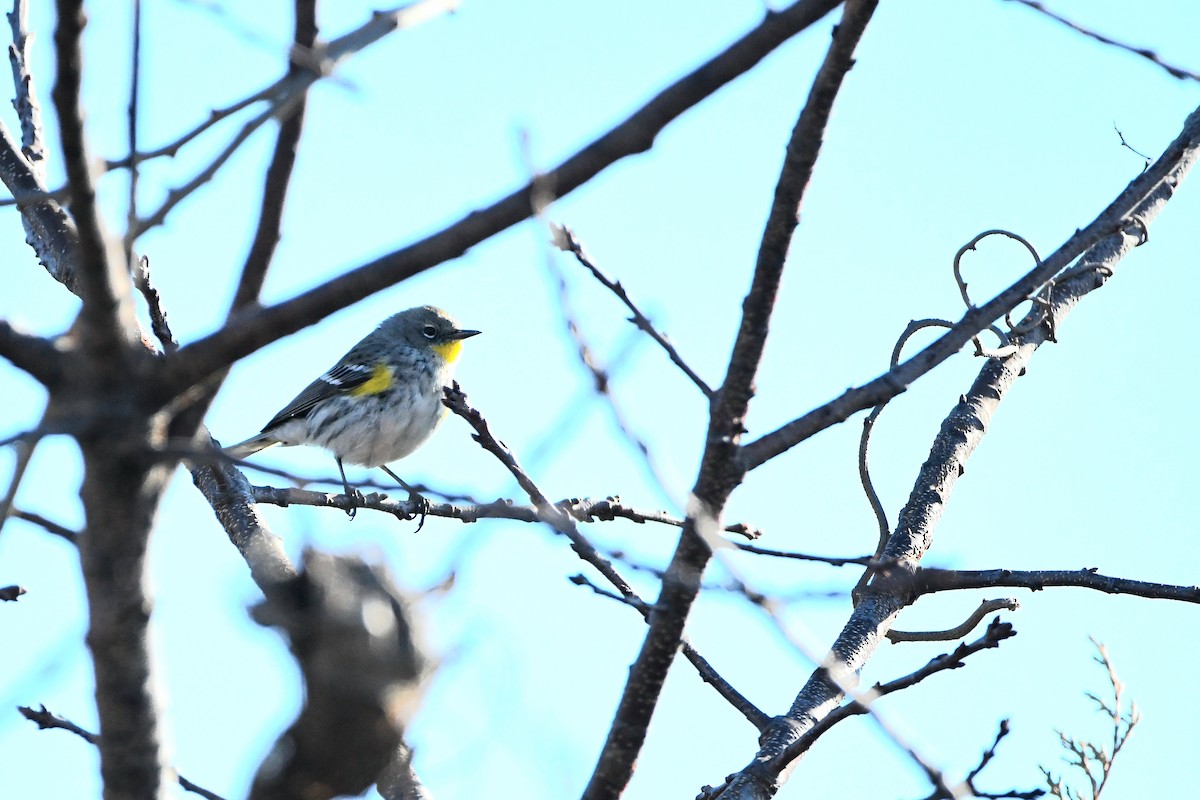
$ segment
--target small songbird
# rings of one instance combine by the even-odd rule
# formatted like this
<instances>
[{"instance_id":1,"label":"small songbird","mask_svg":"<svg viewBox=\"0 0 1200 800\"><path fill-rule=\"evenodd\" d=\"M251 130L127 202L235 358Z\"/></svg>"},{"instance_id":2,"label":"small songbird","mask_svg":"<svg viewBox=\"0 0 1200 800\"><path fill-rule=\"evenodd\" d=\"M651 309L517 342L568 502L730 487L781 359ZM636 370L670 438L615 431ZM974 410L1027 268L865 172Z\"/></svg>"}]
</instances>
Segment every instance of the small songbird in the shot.
<instances>
[{"instance_id":1,"label":"small songbird","mask_svg":"<svg viewBox=\"0 0 1200 800\"><path fill-rule=\"evenodd\" d=\"M314 381L265 425L261 433L224 450L230 456L239 460L273 445L316 445L333 452L348 497L361 502L361 494L349 486L342 463L381 468L409 492L416 493L386 465L412 453L430 437L448 411L441 402L444 387L450 384L463 341L481 331L462 329L449 314L431 305L407 309L388 318L344 355L333 367ZM353 518L356 509L352 506L347 513Z\"/></svg>"}]
</instances>

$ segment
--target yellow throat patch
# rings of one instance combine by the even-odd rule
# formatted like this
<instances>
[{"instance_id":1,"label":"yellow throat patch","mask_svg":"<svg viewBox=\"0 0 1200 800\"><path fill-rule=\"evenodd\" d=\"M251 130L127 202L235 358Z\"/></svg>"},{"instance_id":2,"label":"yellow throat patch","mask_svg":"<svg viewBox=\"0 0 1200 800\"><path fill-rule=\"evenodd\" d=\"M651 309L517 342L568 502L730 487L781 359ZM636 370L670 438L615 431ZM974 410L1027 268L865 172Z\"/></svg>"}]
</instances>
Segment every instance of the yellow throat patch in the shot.
<instances>
[{"instance_id":1,"label":"yellow throat patch","mask_svg":"<svg viewBox=\"0 0 1200 800\"><path fill-rule=\"evenodd\" d=\"M446 342L431 345L431 349L447 362L452 364L458 357L462 348L462 340L457 339Z\"/></svg>"},{"instance_id":2,"label":"yellow throat patch","mask_svg":"<svg viewBox=\"0 0 1200 800\"><path fill-rule=\"evenodd\" d=\"M392 369L385 364L380 363L375 366L370 377L367 381L351 390L349 394L355 397L378 394L386 391L393 386L394 380Z\"/></svg>"}]
</instances>

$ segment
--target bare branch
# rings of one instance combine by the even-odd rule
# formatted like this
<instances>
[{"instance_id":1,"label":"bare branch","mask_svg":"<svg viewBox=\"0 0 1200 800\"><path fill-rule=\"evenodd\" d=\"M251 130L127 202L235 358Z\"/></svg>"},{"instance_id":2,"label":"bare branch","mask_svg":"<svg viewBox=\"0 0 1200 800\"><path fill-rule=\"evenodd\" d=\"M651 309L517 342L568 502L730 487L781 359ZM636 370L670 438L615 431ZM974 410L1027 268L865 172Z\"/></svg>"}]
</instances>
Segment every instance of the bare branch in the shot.
<instances>
[{"instance_id":1,"label":"bare branch","mask_svg":"<svg viewBox=\"0 0 1200 800\"><path fill-rule=\"evenodd\" d=\"M483 448L494 455L514 477L533 502L540 520L551 526L554 530L568 537L575 552L584 560L596 568L623 596L632 597L637 595L628 583L578 530L574 518L554 504L550 502L520 465L512 451L492 434L487 422L479 412L468 404L466 397L455 380L452 386L444 388L443 404L466 421L477 432L472 436Z\"/></svg>"},{"instance_id":2,"label":"bare branch","mask_svg":"<svg viewBox=\"0 0 1200 800\"><path fill-rule=\"evenodd\" d=\"M479 412L467 403L466 396L455 381L453 386L445 389L444 405L468 422L477 433L472 436L483 448L494 455L505 466L531 498L539 519L570 539L573 550L586 562L592 565L619 593L620 598L641 613L647 622L652 622L653 616L650 607L612 565L578 530L575 517L566 509L550 502L520 465L509 448L492 435L487 422ZM676 646L697 669L703 680L711 685L761 731L769 718L721 678L702 656L681 637Z\"/></svg>"},{"instance_id":3,"label":"bare branch","mask_svg":"<svg viewBox=\"0 0 1200 800\"><path fill-rule=\"evenodd\" d=\"M133 278L135 286L146 301L151 323L151 329L160 343L164 352L174 352L179 348L179 344L171 331L159 292L153 285L150 278L149 258L143 255L139 259L133 271Z\"/></svg>"},{"instance_id":4,"label":"bare branch","mask_svg":"<svg viewBox=\"0 0 1200 800\"><path fill-rule=\"evenodd\" d=\"M1109 594L1122 594L1154 599L1163 599L1189 603L1200 603L1200 586L1185 586L1155 583L1099 574L1094 568L1074 570L1040 570L1028 571L1003 569L974 571L919 568L915 575L914 590L920 594L954 590L988 588L1023 588L1036 591L1052 587L1069 587L1084 588Z\"/></svg>"},{"instance_id":5,"label":"bare branch","mask_svg":"<svg viewBox=\"0 0 1200 800\"><path fill-rule=\"evenodd\" d=\"M27 28L27 4L22 0L13 0L13 11L7 14L12 32L13 43L9 48L9 58L11 63L15 93L13 103L21 125L22 137L21 151L38 181L45 183L45 155L41 109L37 98L29 65L29 34Z\"/></svg>"},{"instance_id":6,"label":"bare branch","mask_svg":"<svg viewBox=\"0 0 1200 800\"><path fill-rule=\"evenodd\" d=\"M253 241L242 270L230 311L231 314L257 300L280 237L284 205L294 166L297 149L303 127L307 102L307 92L302 92L290 114L282 119L271 161L266 170L260 214ZM297 49L310 50L314 47L317 35L316 0L299 0L296 4L294 43ZM294 61L288 70L297 74L302 69Z\"/></svg>"},{"instance_id":7,"label":"bare branch","mask_svg":"<svg viewBox=\"0 0 1200 800\"><path fill-rule=\"evenodd\" d=\"M849 0L844 9L843 16L792 133L761 242L749 293L744 301L742 319L722 385L711 410L706 442L685 525L663 581L663 585L642 647L632 667L605 744L583 798L587 800L606 800L619 796L628 784L691 608L699 592L701 575L712 554L703 530L717 527L729 495L744 477L745 469L738 458L741 437L787 253L798 219L798 211L817 158L835 97L853 63L853 53L875 8L875 0Z\"/></svg>"},{"instance_id":8,"label":"bare branch","mask_svg":"<svg viewBox=\"0 0 1200 800\"><path fill-rule=\"evenodd\" d=\"M1017 350L1003 359L988 359L974 384L943 423L929 457L916 478L913 492L883 553L888 566L873 580L831 648L829 662L848 674L855 674L875 651L897 614L915 598L910 573L932 544L934 531L953 487L965 469L965 463L981 439L992 414L1036 350L1080 299L1103 284L1121 259L1141 241L1146 230L1200 154L1200 108L1189 116L1181 133L1152 168L1134 180L1089 229L1087 235L1076 234L1068 244L1104 232L1118 231L1099 240L1074 267L1066 270L1046 291L1045 307L1035 305L1028 318L1039 321L1014 340ZM734 778L731 796L745 799L770 797L777 789L776 781L787 763L775 759L833 708L844 694L825 669L816 671L797 695L784 720L762 737L760 750L750 765ZM829 425L838 400L758 441L785 448L796 428L813 424L811 431ZM901 391L906 383L888 384L897 374L895 369L871 384L885 388L883 399ZM752 464L761 463L769 450L765 448L746 458ZM842 397L863 400L871 393L853 389ZM1027 277L1032 288L1046 283L1035 271ZM1043 263L1043 267L1058 262L1066 246ZM1016 299L1025 296L1021 282L1010 289ZM959 347L970 339L967 330L960 331ZM898 368L919 364L920 354Z\"/></svg>"},{"instance_id":9,"label":"bare branch","mask_svg":"<svg viewBox=\"0 0 1200 800\"><path fill-rule=\"evenodd\" d=\"M6 127L0 121L0 178L14 198L14 202L22 212L22 223L26 231L26 240L50 275L73 293L78 293L76 262L78 255L78 233L74 223L53 196L47 192L44 182L27 159L23 155ZM69 196L69 191L62 191L61 196Z\"/></svg>"},{"instance_id":10,"label":"bare branch","mask_svg":"<svg viewBox=\"0 0 1200 800\"><path fill-rule=\"evenodd\" d=\"M634 303L620 282L611 280L601 271L584 251L582 245L572 230L562 225L552 225L553 242L556 247L575 256L576 260L590 272L604 286L620 299L632 314L630 321L654 340L666 353L670 359L700 390L710 401L716 393L683 359L666 336L659 332L652 323Z\"/></svg>"},{"instance_id":11,"label":"bare branch","mask_svg":"<svg viewBox=\"0 0 1200 800\"><path fill-rule=\"evenodd\" d=\"M893 629L888 631L886 635L892 643L922 641L946 641L960 638L970 632L988 614L1001 610L1016 611L1019 607L1019 603L1013 598L999 598L1001 599L984 600L966 620L953 628L939 631L930 631L912 632Z\"/></svg>"},{"instance_id":12,"label":"bare branch","mask_svg":"<svg viewBox=\"0 0 1200 800\"><path fill-rule=\"evenodd\" d=\"M872 697L882 697L911 687L931 676L946 670L957 669L965 665L965 658L981 651L998 647L1001 642L1016 635L1012 625L997 619L990 623L983 636L973 642L961 644L950 653L940 655L932 659L924 666L910 674L886 683L876 685L870 693ZM778 757L782 763L789 763L806 751L824 732L845 718L866 713L867 709L861 704L852 702L839 707L825 716Z\"/></svg>"},{"instance_id":13,"label":"bare branch","mask_svg":"<svg viewBox=\"0 0 1200 800\"><path fill-rule=\"evenodd\" d=\"M36 513L13 507L9 515L12 518L22 520L39 526L49 533L59 537L74 545L78 545L79 533Z\"/></svg>"},{"instance_id":14,"label":"bare branch","mask_svg":"<svg viewBox=\"0 0 1200 800\"><path fill-rule=\"evenodd\" d=\"M234 316L222 330L182 348L170 364L170 374L162 383L163 394L173 395L259 348L377 292L467 251L478 243L530 217L532 210L532 183L420 241L351 270L337 278L282 303ZM649 149L658 133L670 122L760 62L771 51L824 16L839 4L838 0L801 0L782 10L770 13L763 22L722 52L670 86L620 124L542 176L562 198L620 159Z\"/></svg>"},{"instance_id":15,"label":"bare branch","mask_svg":"<svg viewBox=\"0 0 1200 800\"><path fill-rule=\"evenodd\" d=\"M681 641L680 651L695 668L700 679L708 684L752 725L760 732L766 729L772 719L723 678L709 662L693 647L685 636ZM589 588L596 594L624 604L638 611L644 620L648 621L653 609L651 605L637 597L626 597L598 586L585 576L580 574L569 578L573 584Z\"/></svg>"},{"instance_id":16,"label":"bare branch","mask_svg":"<svg viewBox=\"0 0 1200 800\"><path fill-rule=\"evenodd\" d=\"M409 715L417 708L420 685L429 667L417 643L406 601L383 570L353 557L332 556L309 550L304 555L304 570L289 582L277 586L251 613L260 625L278 628L285 634L305 679L305 704L296 721L281 736L257 773L250 795L255 800L320 799L363 794L392 760Z\"/></svg>"},{"instance_id":17,"label":"bare branch","mask_svg":"<svg viewBox=\"0 0 1200 800\"><path fill-rule=\"evenodd\" d=\"M45 386L55 386L65 379L65 355L56 348L53 342L38 336L16 330L8 321L0 320L0 357L8 361L14 366L26 372Z\"/></svg>"},{"instance_id":18,"label":"bare branch","mask_svg":"<svg viewBox=\"0 0 1200 800\"><path fill-rule=\"evenodd\" d=\"M1150 61L1160 67L1175 78L1194 81L1200 81L1200 74L1169 64L1161 59L1154 51L1129 45L1113 39L1069 20L1045 8L1043 4L1034 0L1014 0L1018 3L1035 10L1085 36L1110 46L1132 53Z\"/></svg>"},{"instance_id":19,"label":"bare branch","mask_svg":"<svg viewBox=\"0 0 1200 800\"><path fill-rule=\"evenodd\" d=\"M1143 230L1162 204L1173 195L1175 188L1196 161L1200 139L1200 109L1189 116L1181 133L1151 168L1140 175L1090 224L1073 235L1052 255L986 304L967 311L951 330L906 361L864 385L850 389L837 398L746 445L741 453L747 469L753 469L824 429L843 421L853 414L899 394L918 378L957 352L972 338L1085 253L1107 252L1113 249L1124 250L1131 235L1127 231L1132 227ZM1096 258L1092 255L1081 260L1081 264L1090 265Z\"/></svg>"},{"instance_id":20,"label":"bare branch","mask_svg":"<svg viewBox=\"0 0 1200 800\"><path fill-rule=\"evenodd\" d=\"M82 345L97 361L116 363L125 341L136 329L131 302L128 264L121 264L102 228L96 201L96 187L85 135L80 94L82 79L82 60L81 39L86 20L82 0L57 0L58 22L54 35L57 70L52 96L57 114L64 166L70 192L69 209L76 226L79 242L76 262L78 293L82 301L80 340Z\"/></svg>"},{"instance_id":21,"label":"bare branch","mask_svg":"<svg viewBox=\"0 0 1200 800\"><path fill-rule=\"evenodd\" d=\"M24 717L38 725L40 730L57 729L65 730L78 736L93 745L100 745L100 736L90 732L63 717L49 711L44 705L40 705L40 711L28 707L18 706L18 710ZM175 777L181 787L208 800L223 800L221 796L195 784L176 772Z\"/></svg>"}]
</instances>

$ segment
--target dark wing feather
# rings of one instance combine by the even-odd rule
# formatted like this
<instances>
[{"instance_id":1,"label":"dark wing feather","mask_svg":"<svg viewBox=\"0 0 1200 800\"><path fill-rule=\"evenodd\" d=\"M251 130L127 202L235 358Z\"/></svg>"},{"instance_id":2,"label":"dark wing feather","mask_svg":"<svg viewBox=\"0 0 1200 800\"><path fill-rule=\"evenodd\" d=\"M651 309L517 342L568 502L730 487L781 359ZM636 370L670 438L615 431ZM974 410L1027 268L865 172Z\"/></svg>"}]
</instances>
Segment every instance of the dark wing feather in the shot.
<instances>
[{"instance_id":1,"label":"dark wing feather","mask_svg":"<svg viewBox=\"0 0 1200 800\"><path fill-rule=\"evenodd\" d=\"M369 380L373 372L372 368L353 361L340 363L315 380L269 421L263 428L265 432L291 419L304 417L319 403L332 397L345 394Z\"/></svg>"}]
</instances>

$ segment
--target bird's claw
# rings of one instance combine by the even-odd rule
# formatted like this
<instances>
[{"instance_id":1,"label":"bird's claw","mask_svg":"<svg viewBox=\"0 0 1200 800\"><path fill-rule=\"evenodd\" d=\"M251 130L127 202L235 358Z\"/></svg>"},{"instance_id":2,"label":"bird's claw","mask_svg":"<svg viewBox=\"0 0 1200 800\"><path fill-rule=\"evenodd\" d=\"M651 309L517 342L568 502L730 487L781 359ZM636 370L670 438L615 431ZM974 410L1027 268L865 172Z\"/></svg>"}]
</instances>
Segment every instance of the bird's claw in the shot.
<instances>
[{"instance_id":1,"label":"bird's claw","mask_svg":"<svg viewBox=\"0 0 1200 800\"><path fill-rule=\"evenodd\" d=\"M422 529L425 523L426 517L431 508L430 501L423 496L415 492L410 492L409 502L416 504L419 510L414 514L407 518L412 519L419 516L419 523L417 528L413 533L419 533Z\"/></svg>"},{"instance_id":2,"label":"bird's claw","mask_svg":"<svg viewBox=\"0 0 1200 800\"><path fill-rule=\"evenodd\" d=\"M359 507L364 505L366 500L365 495L358 489L347 486L344 496L348 499L349 505L346 511L349 519L353 520Z\"/></svg>"}]
</instances>

